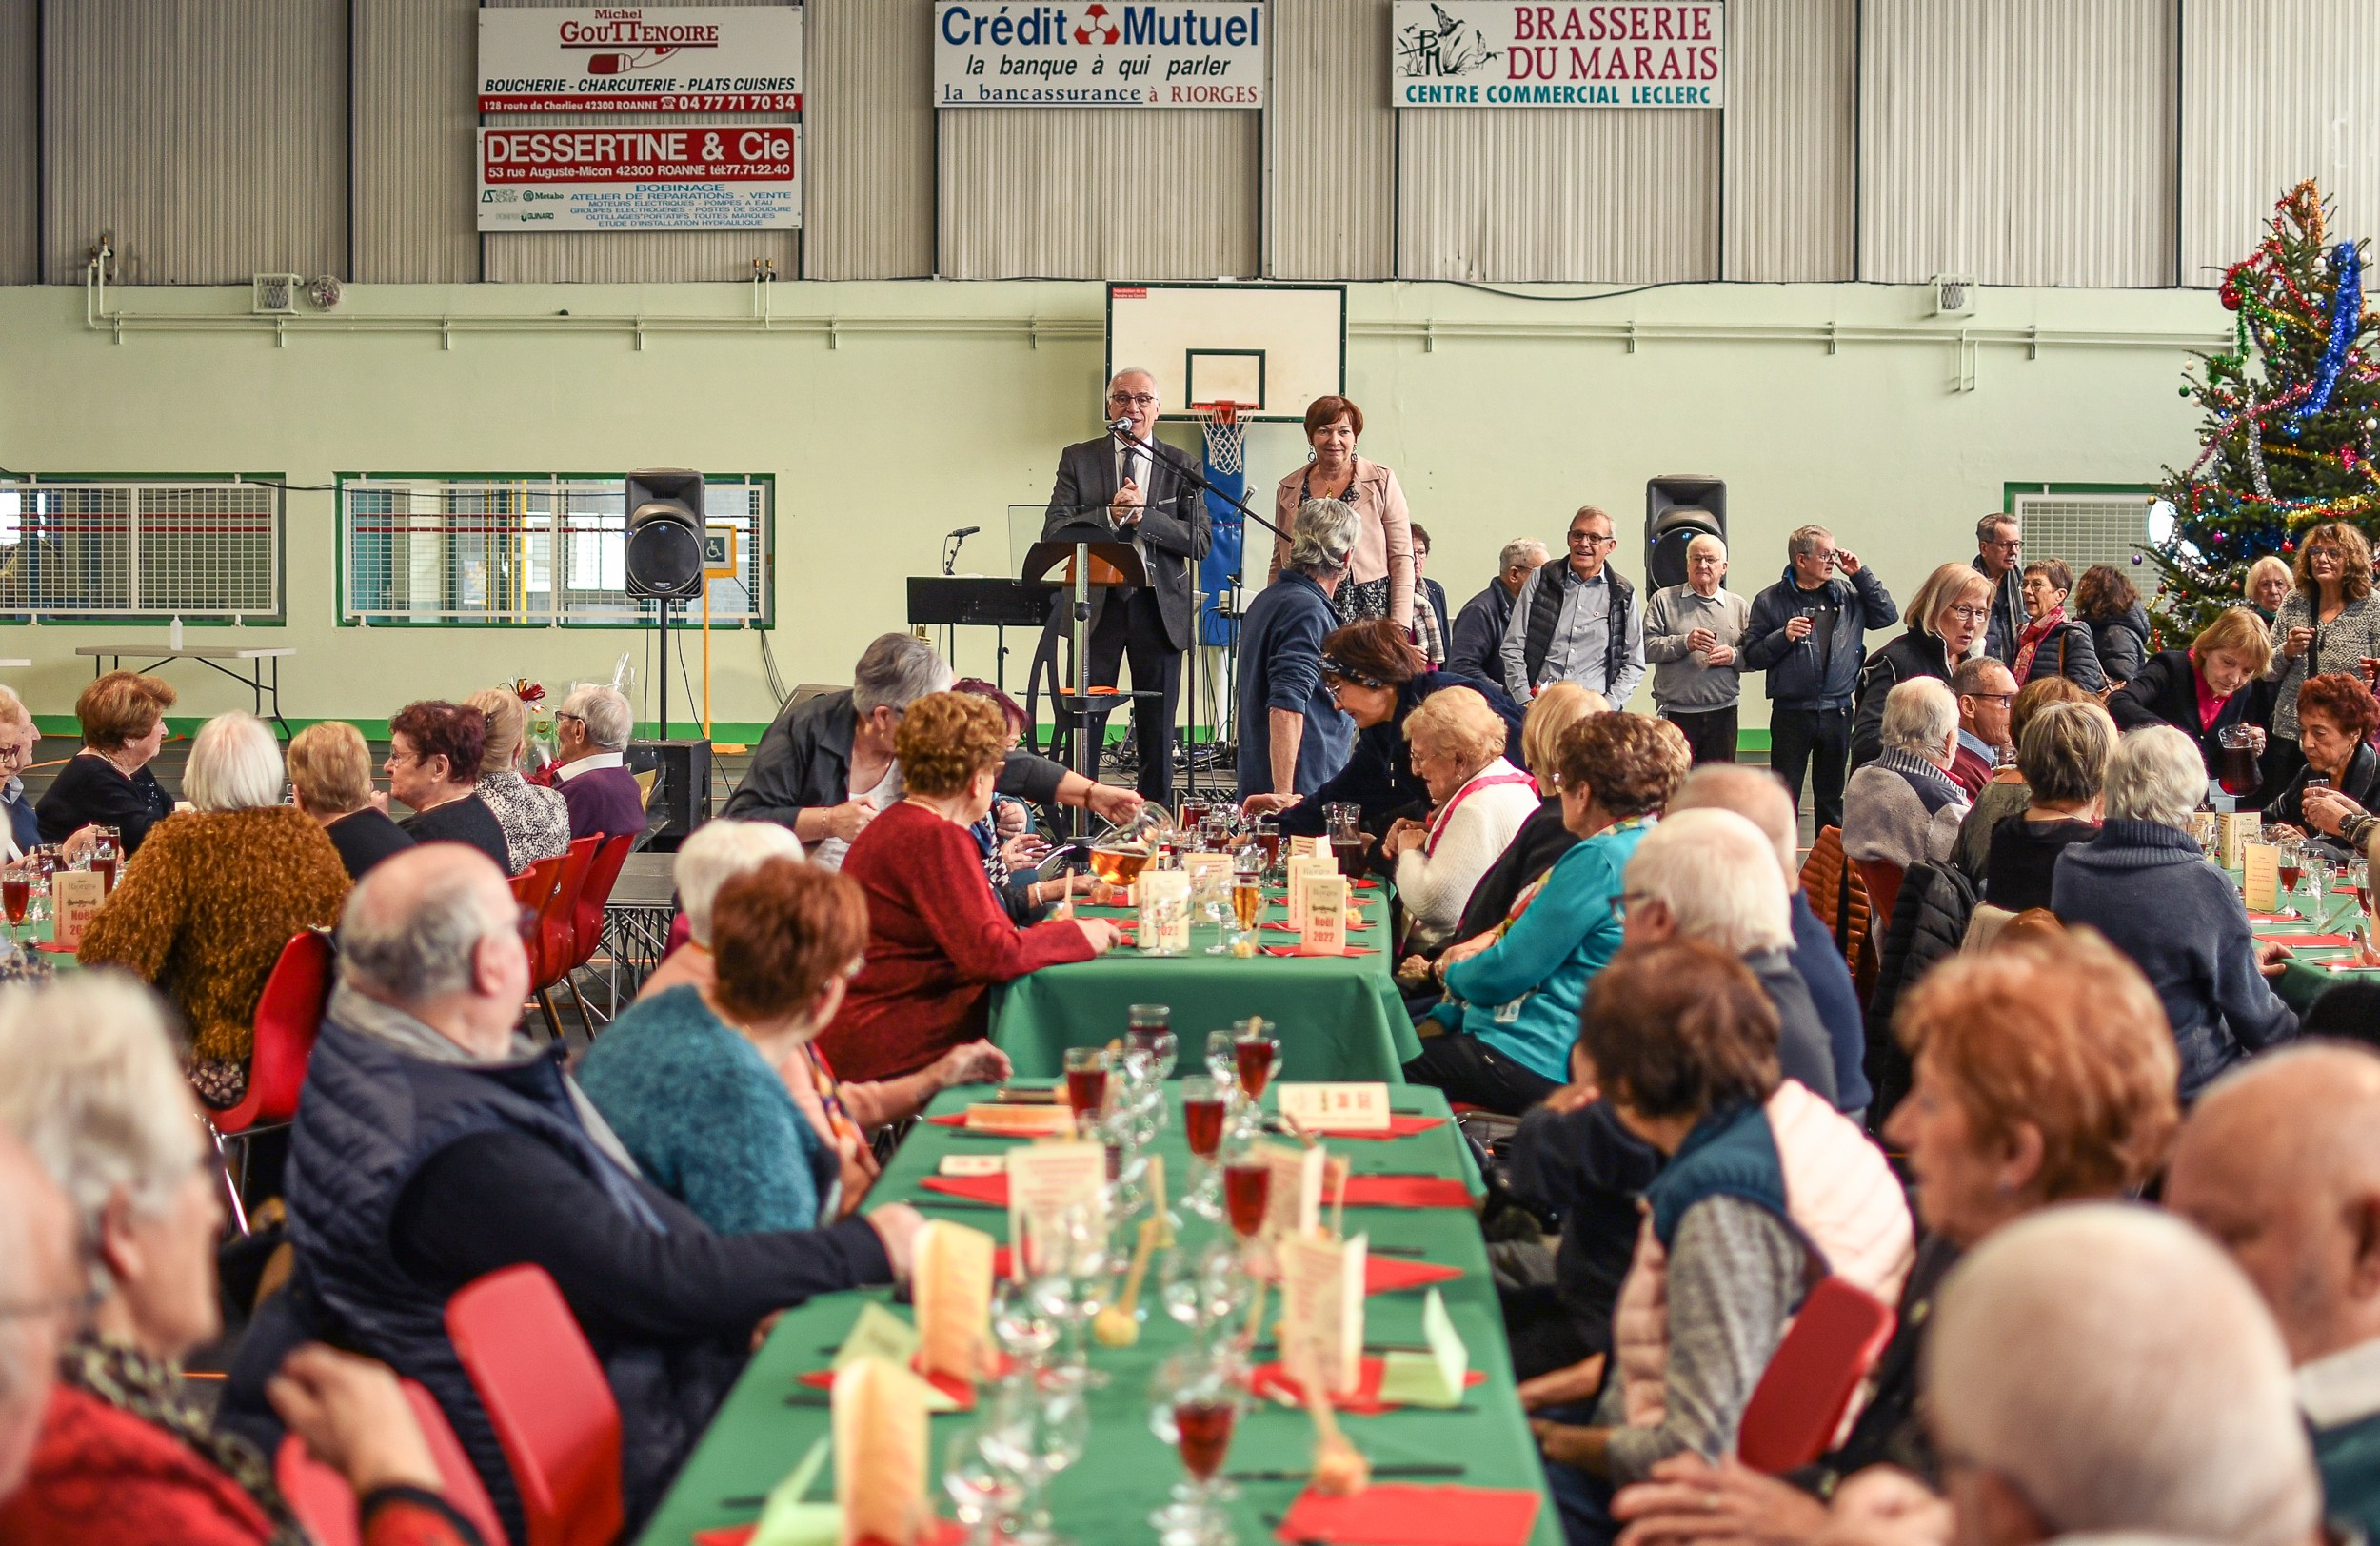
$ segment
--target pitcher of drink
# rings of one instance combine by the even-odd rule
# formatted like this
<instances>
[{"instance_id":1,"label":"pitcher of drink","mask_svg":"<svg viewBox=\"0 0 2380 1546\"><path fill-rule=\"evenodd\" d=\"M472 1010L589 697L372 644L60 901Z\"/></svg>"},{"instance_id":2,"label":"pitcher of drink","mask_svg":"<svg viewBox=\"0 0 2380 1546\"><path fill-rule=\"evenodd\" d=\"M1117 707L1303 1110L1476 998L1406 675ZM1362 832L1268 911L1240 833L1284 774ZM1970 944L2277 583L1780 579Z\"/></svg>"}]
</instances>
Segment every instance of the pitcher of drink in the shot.
<instances>
[{"instance_id":1,"label":"pitcher of drink","mask_svg":"<svg viewBox=\"0 0 2380 1546\"><path fill-rule=\"evenodd\" d=\"M2236 798L2247 798L2256 793L2261 783L2261 772L2258 760L2257 732L2250 726L2232 725L2219 731L2219 754L2216 775L2224 791Z\"/></svg>"},{"instance_id":2,"label":"pitcher of drink","mask_svg":"<svg viewBox=\"0 0 2380 1546\"><path fill-rule=\"evenodd\" d=\"M1351 877L1361 873L1364 849L1364 837L1359 824L1361 812L1359 804L1335 801L1324 806L1327 838L1339 873Z\"/></svg>"}]
</instances>

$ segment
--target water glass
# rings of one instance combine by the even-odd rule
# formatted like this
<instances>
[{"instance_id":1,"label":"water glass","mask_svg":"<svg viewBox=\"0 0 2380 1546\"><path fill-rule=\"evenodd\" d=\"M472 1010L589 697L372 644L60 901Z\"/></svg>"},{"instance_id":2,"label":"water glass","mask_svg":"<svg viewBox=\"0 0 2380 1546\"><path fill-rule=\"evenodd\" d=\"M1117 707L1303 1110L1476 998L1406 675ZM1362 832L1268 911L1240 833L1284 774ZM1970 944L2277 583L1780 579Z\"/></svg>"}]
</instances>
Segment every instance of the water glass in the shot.
<instances>
[{"instance_id":1,"label":"water glass","mask_svg":"<svg viewBox=\"0 0 2380 1546\"><path fill-rule=\"evenodd\" d=\"M1026 1494L1022 1473L994 1458L984 1443L990 1426L987 1421L971 1427L953 1437L948 1444L942 1480L960 1522L967 1527L969 1546L992 1546L1007 1530Z\"/></svg>"},{"instance_id":2,"label":"water glass","mask_svg":"<svg viewBox=\"0 0 2380 1546\"><path fill-rule=\"evenodd\" d=\"M1064 1538L1054 1532L1045 1500L1046 1486L1055 1476L1082 1458L1090 1427L1087 1403L1080 1388L1037 1378L1023 1378L1002 1386L983 1424L983 1449L993 1464L1013 1469L1022 1480L1022 1495L1014 1513L1015 1527L1002 1537L1020 1546L1064 1546Z\"/></svg>"},{"instance_id":3,"label":"water glass","mask_svg":"<svg viewBox=\"0 0 2380 1546\"><path fill-rule=\"evenodd\" d=\"M1160 1080L1171 1078L1177 1065L1179 1043L1170 1026L1170 1007L1162 1004L1134 1004L1129 1008L1126 1042L1131 1053L1145 1056L1154 1065L1156 1078Z\"/></svg>"}]
</instances>

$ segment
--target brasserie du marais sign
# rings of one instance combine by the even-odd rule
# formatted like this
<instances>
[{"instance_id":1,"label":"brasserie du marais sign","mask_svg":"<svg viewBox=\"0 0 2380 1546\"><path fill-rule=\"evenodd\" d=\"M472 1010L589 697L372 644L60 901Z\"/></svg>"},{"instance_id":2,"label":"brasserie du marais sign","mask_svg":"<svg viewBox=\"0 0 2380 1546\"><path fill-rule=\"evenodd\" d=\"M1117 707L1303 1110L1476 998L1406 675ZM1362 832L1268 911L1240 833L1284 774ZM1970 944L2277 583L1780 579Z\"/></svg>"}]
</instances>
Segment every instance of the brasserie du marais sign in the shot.
<instances>
[{"instance_id":1,"label":"brasserie du marais sign","mask_svg":"<svg viewBox=\"0 0 2380 1546\"><path fill-rule=\"evenodd\" d=\"M1094 107L1157 109L1261 109L1265 104L1266 6L1260 0L1149 4L1109 0L1002 3L999 0L939 0L935 12L935 105L939 108L1002 107Z\"/></svg>"},{"instance_id":2,"label":"brasserie du marais sign","mask_svg":"<svg viewBox=\"0 0 2380 1546\"><path fill-rule=\"evenodd\" d=\"M1393 7L1392 97L1394 107L1718 109L1724 106L1725 48L1724 6L1716 0L1642 0L1638 3L1518 4L1496 0L1397 0Z\"/></svg>"}]
</instances>

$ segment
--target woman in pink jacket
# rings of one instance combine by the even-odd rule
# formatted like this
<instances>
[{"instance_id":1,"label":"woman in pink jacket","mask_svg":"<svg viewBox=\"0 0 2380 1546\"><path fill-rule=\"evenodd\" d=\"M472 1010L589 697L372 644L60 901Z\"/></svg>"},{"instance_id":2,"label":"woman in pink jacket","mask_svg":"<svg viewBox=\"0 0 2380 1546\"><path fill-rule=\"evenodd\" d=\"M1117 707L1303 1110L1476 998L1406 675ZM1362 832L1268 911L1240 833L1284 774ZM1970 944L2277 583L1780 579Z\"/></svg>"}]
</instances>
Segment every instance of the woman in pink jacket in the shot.
<instances>
[{"instance_id":1,"label":"woman in pink jacket","mask_svg":"<svg viewBox=\"0 0 2380 1546\"><path fill-rule=\"evenodd\" d=\"M1282 478L1276 490L1277 525L1287 532L1298 508L1308 499L1339 499L1353 506L1360 519L1348 572L1334 593L1334 604L1342 624L1385 617L1405 631L1435 666L1446 659L1445 642L1438 637L1435 614L1425 604L1418 605L1410 521L1405 498L1394 472L1383 465L1362 459L1355 451L1364 422L1360 407L1341 396L1317 398L1305 413L1304 427L1314 453L1312 462ZM1277 580L1291 552L1286 538L1277 538L1266 583Z\"/></svg>"},{"instance_id":2,"label":"woman in pink jacket","mask_svg":"<svg viewBox=\"0 0 2380 1546\"><path fill-rule=\"evenodd\" d=\"M1832 1274L1891 1304L1914 1260L1914 1230L1902 1189L1876 1148L1825 1100L1777 1071L1778 1016L1757 981L1736 958L1708 944L1679 940L1623 949L1597 977L1583 1007L1575 1073L1597 1087L1621 1124L1665 1158L1644 1196L1645 1221L1614 1321L1616 1369L1584 1426L1547 1418L1533 1422L1571 1546L1614 1536L1608 1507L1614 1487L1648 1478L1656 1463L1691 1449L1712 1462L1733 1454L1743 1409L1810 1284Z\"/></svg>"}]
</instances>

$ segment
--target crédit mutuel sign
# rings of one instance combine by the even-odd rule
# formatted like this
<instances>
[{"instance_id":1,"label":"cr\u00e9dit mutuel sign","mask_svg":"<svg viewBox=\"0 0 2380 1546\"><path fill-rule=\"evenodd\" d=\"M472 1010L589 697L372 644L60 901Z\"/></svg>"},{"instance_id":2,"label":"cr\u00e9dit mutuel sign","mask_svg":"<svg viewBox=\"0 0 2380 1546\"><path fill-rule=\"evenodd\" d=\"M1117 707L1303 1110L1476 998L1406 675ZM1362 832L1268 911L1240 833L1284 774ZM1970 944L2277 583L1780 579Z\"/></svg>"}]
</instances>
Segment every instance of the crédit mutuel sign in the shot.
<instances>
[{"instance_id":1,"label":"cr\u00e9dit mutuel sign","mask_svg":"<svg viewBox=\"0 0 2380 1546\"><path fill-rule=\"evenodd\" d=\"M1395 107L1719 109L1725 104L1725 7L1717 0L1635 0L1631 3L1518 4L1490 0L1397 0L1393 7L1392 101Z\"/></svg>"},{"instance_id":2,"label":"cr\u00e9dit mutuel sign","mask_svg":"<svg viewBox=\"0 0 2380 1546\"><path fill-rule=\"evenodd\" d=\"M1164 109L1260 109L1264 106L1266 6L1259 1L1146 4L1114 0L1004 4L998 0L939 0L935 11L935 107L1094 107Z\"/></svg>"},{"instance_id":3,"label":"cr\u00e9dit mutuel sign","mask_svg":"<svg viewBox=\"0 0 2380 1546\"><path fill-rule=\"evenodd\" d=\"M479 11L478 110L483 113L618 111L796 112L802 107L803 11L799 6L760 5L746 8L613 6L585 9L484 9Z\"/></svg>"}]
</instances>

